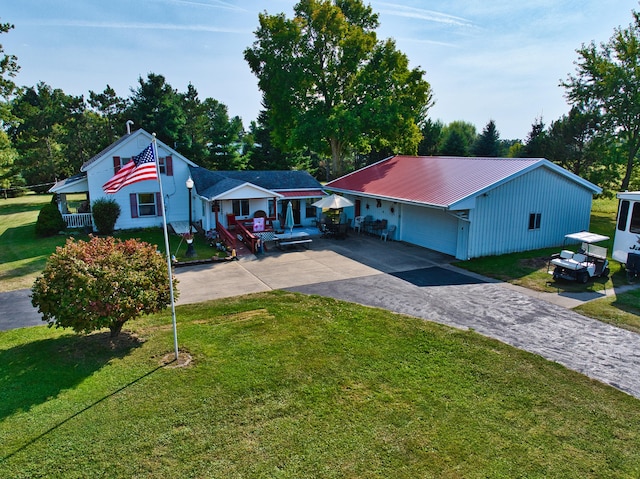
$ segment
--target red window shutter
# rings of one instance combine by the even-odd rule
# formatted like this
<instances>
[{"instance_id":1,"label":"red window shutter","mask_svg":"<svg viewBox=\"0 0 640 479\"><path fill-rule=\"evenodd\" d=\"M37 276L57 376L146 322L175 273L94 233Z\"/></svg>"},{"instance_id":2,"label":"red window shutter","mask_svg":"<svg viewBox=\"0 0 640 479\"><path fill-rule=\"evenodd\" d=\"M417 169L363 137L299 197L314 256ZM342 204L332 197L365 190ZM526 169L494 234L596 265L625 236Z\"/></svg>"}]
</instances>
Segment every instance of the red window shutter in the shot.
<instances>
[{"instance_id":1,"label":"red window shutter","mask_svg":"<svg viewBox=\"0 0 640 479\"><path fill-rule=\"evenodd\" d=\"M137 199L137 194L135 193L131 193L130 196L131 218L138 218Z\"/></svg>"},{"instance_id":2,"label":"red window shutter","mask_svg":"<svg viewBox=\"0 0 640 479\"><path fill-rule=\"evenodd\" d=\"M165 159L165 167L166 175L169 176L173 176L173 169L172 162L172 158L171 156L167 156Z\"/></svg>"},{"instance_id":3,"label":"red window shutter","mask_svg":"<svg viewBox=\"0 0 640 479\"><path fill-rule=\"evenodd\" d=\"M119 156L115 156L113 157L114 175L121 169L121 159Z\"/></svg>"},{"instance_id":4,"label":"red window shutter","mask_svg":"<svg viewBox=\"0 0 640 479\"><path fill-rule=\"evenodd\" d=\"M162 205L160 192L156 192L156 202L157 216L162 216Z\"/></svg>"}]
</instances>

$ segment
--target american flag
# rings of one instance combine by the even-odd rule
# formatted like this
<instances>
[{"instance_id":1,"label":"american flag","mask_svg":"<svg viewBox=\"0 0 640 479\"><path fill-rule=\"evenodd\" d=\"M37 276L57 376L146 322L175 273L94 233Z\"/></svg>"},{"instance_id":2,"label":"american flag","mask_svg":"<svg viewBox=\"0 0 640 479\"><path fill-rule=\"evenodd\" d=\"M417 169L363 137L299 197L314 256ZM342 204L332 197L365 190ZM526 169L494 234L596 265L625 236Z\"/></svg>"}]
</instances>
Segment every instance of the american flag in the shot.
<instances>
[{"instance_id":1,"label":"american flag","mask_svg":"<svg viewBox=\"0 0 640 479\"><path fill-rule=\"evenodd\" d=\"M156 163L152 146L151 144L138 155L133 156L129 162L123 167L108 181L103 186L104 193L111 194L116 193L122 188L127 185L141 181L157 179Z\"/></svg>"}]
</instances>

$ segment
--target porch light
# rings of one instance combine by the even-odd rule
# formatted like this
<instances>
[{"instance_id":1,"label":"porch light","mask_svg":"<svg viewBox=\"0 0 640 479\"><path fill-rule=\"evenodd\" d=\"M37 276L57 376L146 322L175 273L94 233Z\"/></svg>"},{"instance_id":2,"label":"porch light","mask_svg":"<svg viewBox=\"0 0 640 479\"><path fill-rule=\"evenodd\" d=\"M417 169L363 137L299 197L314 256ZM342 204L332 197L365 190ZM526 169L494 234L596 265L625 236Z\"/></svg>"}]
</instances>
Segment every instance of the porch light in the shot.
<instances>
[{"instance_id":1,"label":"porch light","mask_svg":"<svg viewBox=\"0 0 640 479\"><path fill-rule=\"evenodd\" d=\"M191 230L192 220L192 190L194 183L190 175L186 181L186 186L188 190L188 206L189 210L188 227L188 232L191 233L192 229ZM193 239L191 241L187 241L188 245L186 255L188 257L193 257L197 255L194 248Z\"/></svg>"}]
</instances>

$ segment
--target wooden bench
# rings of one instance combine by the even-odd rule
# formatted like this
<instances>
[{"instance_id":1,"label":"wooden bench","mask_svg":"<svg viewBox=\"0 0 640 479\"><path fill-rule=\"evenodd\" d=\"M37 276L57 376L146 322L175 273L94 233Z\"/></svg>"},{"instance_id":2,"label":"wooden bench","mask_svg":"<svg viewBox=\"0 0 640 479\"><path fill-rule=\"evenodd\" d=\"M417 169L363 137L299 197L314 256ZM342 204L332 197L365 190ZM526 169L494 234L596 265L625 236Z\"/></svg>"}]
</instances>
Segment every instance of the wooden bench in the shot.
<instances>
[{"instance_id":1,"label":"wooden bench","mask_svg":"<svg viewBox=\"0 0 640 479\"><path fill-rule=\"evenodd\" d=\"M314 240L310 239L301 239L297 240L293 239L294 240L280 241L276 243L279 249L282 249L282 247L287 246L291 246L300 244L302 245L307 249L309 249L310 245L310 244Z\"/></svg>"}]
</instances>

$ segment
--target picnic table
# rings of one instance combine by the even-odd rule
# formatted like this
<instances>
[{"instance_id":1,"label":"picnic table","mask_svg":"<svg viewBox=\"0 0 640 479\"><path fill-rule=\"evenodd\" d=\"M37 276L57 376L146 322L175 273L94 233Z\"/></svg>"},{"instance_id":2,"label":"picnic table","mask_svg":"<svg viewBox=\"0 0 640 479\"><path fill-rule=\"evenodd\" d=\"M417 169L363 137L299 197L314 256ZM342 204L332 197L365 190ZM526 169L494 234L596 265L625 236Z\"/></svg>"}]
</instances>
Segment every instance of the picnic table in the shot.
<instances>
[{"instance_id":1,"label":"picnic table","mask_svg":"<svg viewBox=\"0 0 640 479\"><path fill-rule=\"evenodd\" d=\"M290 246L301 245L309 249L310 245L312 241L309 234L305 232L292 232L288 233L280 234L275 235L275 244L279 249L283 249L284 246Z\"/></svg>"}]
</instances>

